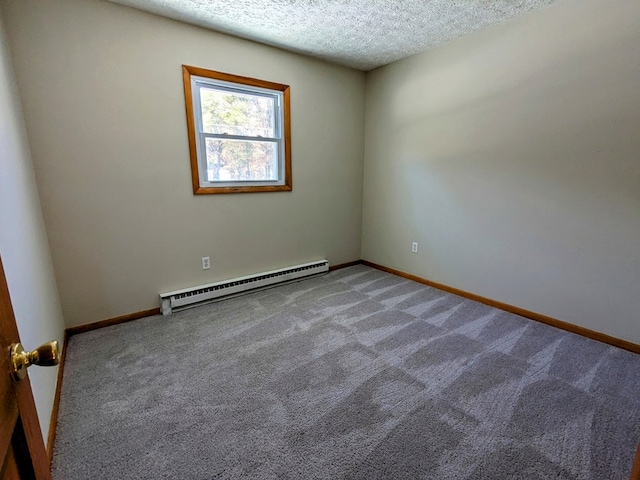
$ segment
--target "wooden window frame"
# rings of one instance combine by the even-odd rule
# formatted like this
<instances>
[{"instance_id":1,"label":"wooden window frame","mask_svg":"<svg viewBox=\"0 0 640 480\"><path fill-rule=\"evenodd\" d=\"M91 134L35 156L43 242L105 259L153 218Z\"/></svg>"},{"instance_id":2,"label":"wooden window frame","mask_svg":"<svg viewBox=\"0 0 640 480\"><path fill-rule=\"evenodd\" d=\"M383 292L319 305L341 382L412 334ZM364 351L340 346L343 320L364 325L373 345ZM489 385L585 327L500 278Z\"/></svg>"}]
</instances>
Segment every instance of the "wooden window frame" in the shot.
<instances>
[{"instance_id":1,"label":"wooden window frame","mask_svg":"<svg viewBox=\"0 0 640 480\"><path fill-rule=\"evenodd\" d=\"M290 89L288 85L281 84L248 77L240 76L186 65L182 65L187 122L193 190L194 195L210 194L247 193L287 191L292 191L291 152ZM232 83L282 92L283 131L282 136L284 144L284 151L283 158L278 158L279 163L282 162L284 183L280 185L223 186L201 186L197 142L198 141L195 123L191 76L208 78Z\"/></svg>"}]
</instances>

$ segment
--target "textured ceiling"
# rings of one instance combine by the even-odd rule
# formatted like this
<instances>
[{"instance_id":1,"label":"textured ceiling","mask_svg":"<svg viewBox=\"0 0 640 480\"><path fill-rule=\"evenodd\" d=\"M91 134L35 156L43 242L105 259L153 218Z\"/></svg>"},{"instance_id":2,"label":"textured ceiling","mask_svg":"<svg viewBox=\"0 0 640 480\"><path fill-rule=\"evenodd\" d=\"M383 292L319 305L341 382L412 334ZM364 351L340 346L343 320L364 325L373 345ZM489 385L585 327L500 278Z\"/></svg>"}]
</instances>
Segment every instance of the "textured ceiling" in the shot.
<instances>
[{"instance_id":1,"label":"textured ceiling","mask_svg":"<svg viewBox=\"0 0 640 480\"><path fill-rule=\"evenodd\" d=\"M556 0L109 0L111 1L222 32L321 58L336 63L366 71L442 44L448 41L484 27L502 22L517 15L524 13Z\"/></svg>"}]
</instances>

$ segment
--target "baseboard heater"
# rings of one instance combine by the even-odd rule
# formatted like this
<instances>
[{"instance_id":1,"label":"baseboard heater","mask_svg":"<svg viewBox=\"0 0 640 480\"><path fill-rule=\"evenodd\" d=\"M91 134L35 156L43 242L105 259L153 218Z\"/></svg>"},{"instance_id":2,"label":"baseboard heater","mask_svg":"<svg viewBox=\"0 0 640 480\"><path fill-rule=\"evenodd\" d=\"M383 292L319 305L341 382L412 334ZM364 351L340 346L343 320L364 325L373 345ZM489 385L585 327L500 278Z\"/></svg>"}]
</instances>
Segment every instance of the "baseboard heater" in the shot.
<instances>
[{"instance_id":1,"label":"baseboard heater","mask_svg":"<svg viewBox=\"0 0 640 480\"><path fill-rule=\"evenodd\" d=\"M243 294L248 292L266 288L276 285L295 281L328 272L329 264L326 259L317 261L250 275L166 293L160 293L162 315L168 315L173 312Z\"/></svg>"}]
</instances>

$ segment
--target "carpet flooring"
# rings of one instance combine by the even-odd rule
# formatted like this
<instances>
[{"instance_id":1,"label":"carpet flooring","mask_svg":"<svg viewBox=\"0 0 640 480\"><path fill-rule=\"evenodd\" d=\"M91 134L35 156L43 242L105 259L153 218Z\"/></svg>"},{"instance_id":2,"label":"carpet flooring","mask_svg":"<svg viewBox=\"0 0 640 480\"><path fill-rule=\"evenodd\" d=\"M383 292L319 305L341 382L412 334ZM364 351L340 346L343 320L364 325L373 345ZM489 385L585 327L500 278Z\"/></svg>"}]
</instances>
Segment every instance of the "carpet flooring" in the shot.
<instances>
[{"instance_id":1,"label":"carpet flooring","mask_svg":"<svg viewBox=\"0 0 640 480\"><path fill-rule=\"evenodd\" d=\"M119 479L569 479L628 479L640 431L640 356L364 266L358 265L311 279L188 310L166 317L156 316L77 335L69 339L53 459L54 480Z\"/></svg>"}]
</instances>

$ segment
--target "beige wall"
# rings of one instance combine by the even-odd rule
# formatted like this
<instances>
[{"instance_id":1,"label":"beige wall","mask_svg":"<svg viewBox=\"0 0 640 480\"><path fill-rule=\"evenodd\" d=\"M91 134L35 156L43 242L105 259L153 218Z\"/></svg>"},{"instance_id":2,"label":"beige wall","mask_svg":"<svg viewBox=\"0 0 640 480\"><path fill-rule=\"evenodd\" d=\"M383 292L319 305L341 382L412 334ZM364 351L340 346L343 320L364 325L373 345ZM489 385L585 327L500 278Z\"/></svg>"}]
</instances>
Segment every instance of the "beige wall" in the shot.
<instances>
[{"instance_id":1,"label":"beige wall","mask_svg":"<svg viewBox=\"0 0 640 480\"><path fill-rule=\"evenodd\" d=\"M64 325L47 241L27 138L9 51L6 42L3 21L0 15L0 251L21 341L29 350L47 341L57 339L62 345ZM29 374L42 430L46 439L50 420L58 368L30 368Z\"/></svg>"},{"instance_id":2,"label":"beige wall","mask_svg":"<svg viewBox=\"0 0 640 480\"><path fill-rule=\"evenodd\" d=\"M361 233L363 258L635 342L640 342L640 251L637 246L640 235L640 62L638 58L640 7L636 0L567 0L367 74L364 213L361 232L364 74L96 0L0 0L12 49L63 308L68 325L81 324L157 306L158 292L324 257L334 264L359 259ZM184 63L292 85L294 191L289 193L193 197L191 190L180 66ZM200 269L200 256L211 256L211 272ZM421 243L418 255L409 253L412 240Z\"/></svg>"},{"instance_id":3,"label":"beige wall","mask_svg":"<svg viewBox=\"0 0 640 480\"><path fill-rule=\"evenodd\" d=\"M634 342L640 342L640 3L636 0L565 0L505 24L473 34L427 53L417 55L372 72L367 77L363 249L365 259ZM410 253L411 241L419 241L419 254Z\"/></svg>"},{"instance_id":4,"label":"beige wall","mask_svg":"<svg viewBox=\"0 0 640 480\"><path fill-rule=\"evenodd\" d=\"M336 264L360 259L363 161L364 73L329 64L97 0L1 0L25 114L64 315L69 327L159 306L158 293L322 258ZM196 196L192 194L181 69L182 63L291 85L293 191L267 194ZM199 260L210 255L212 270L203 271Z\"/></svg>"}]
</instances>

